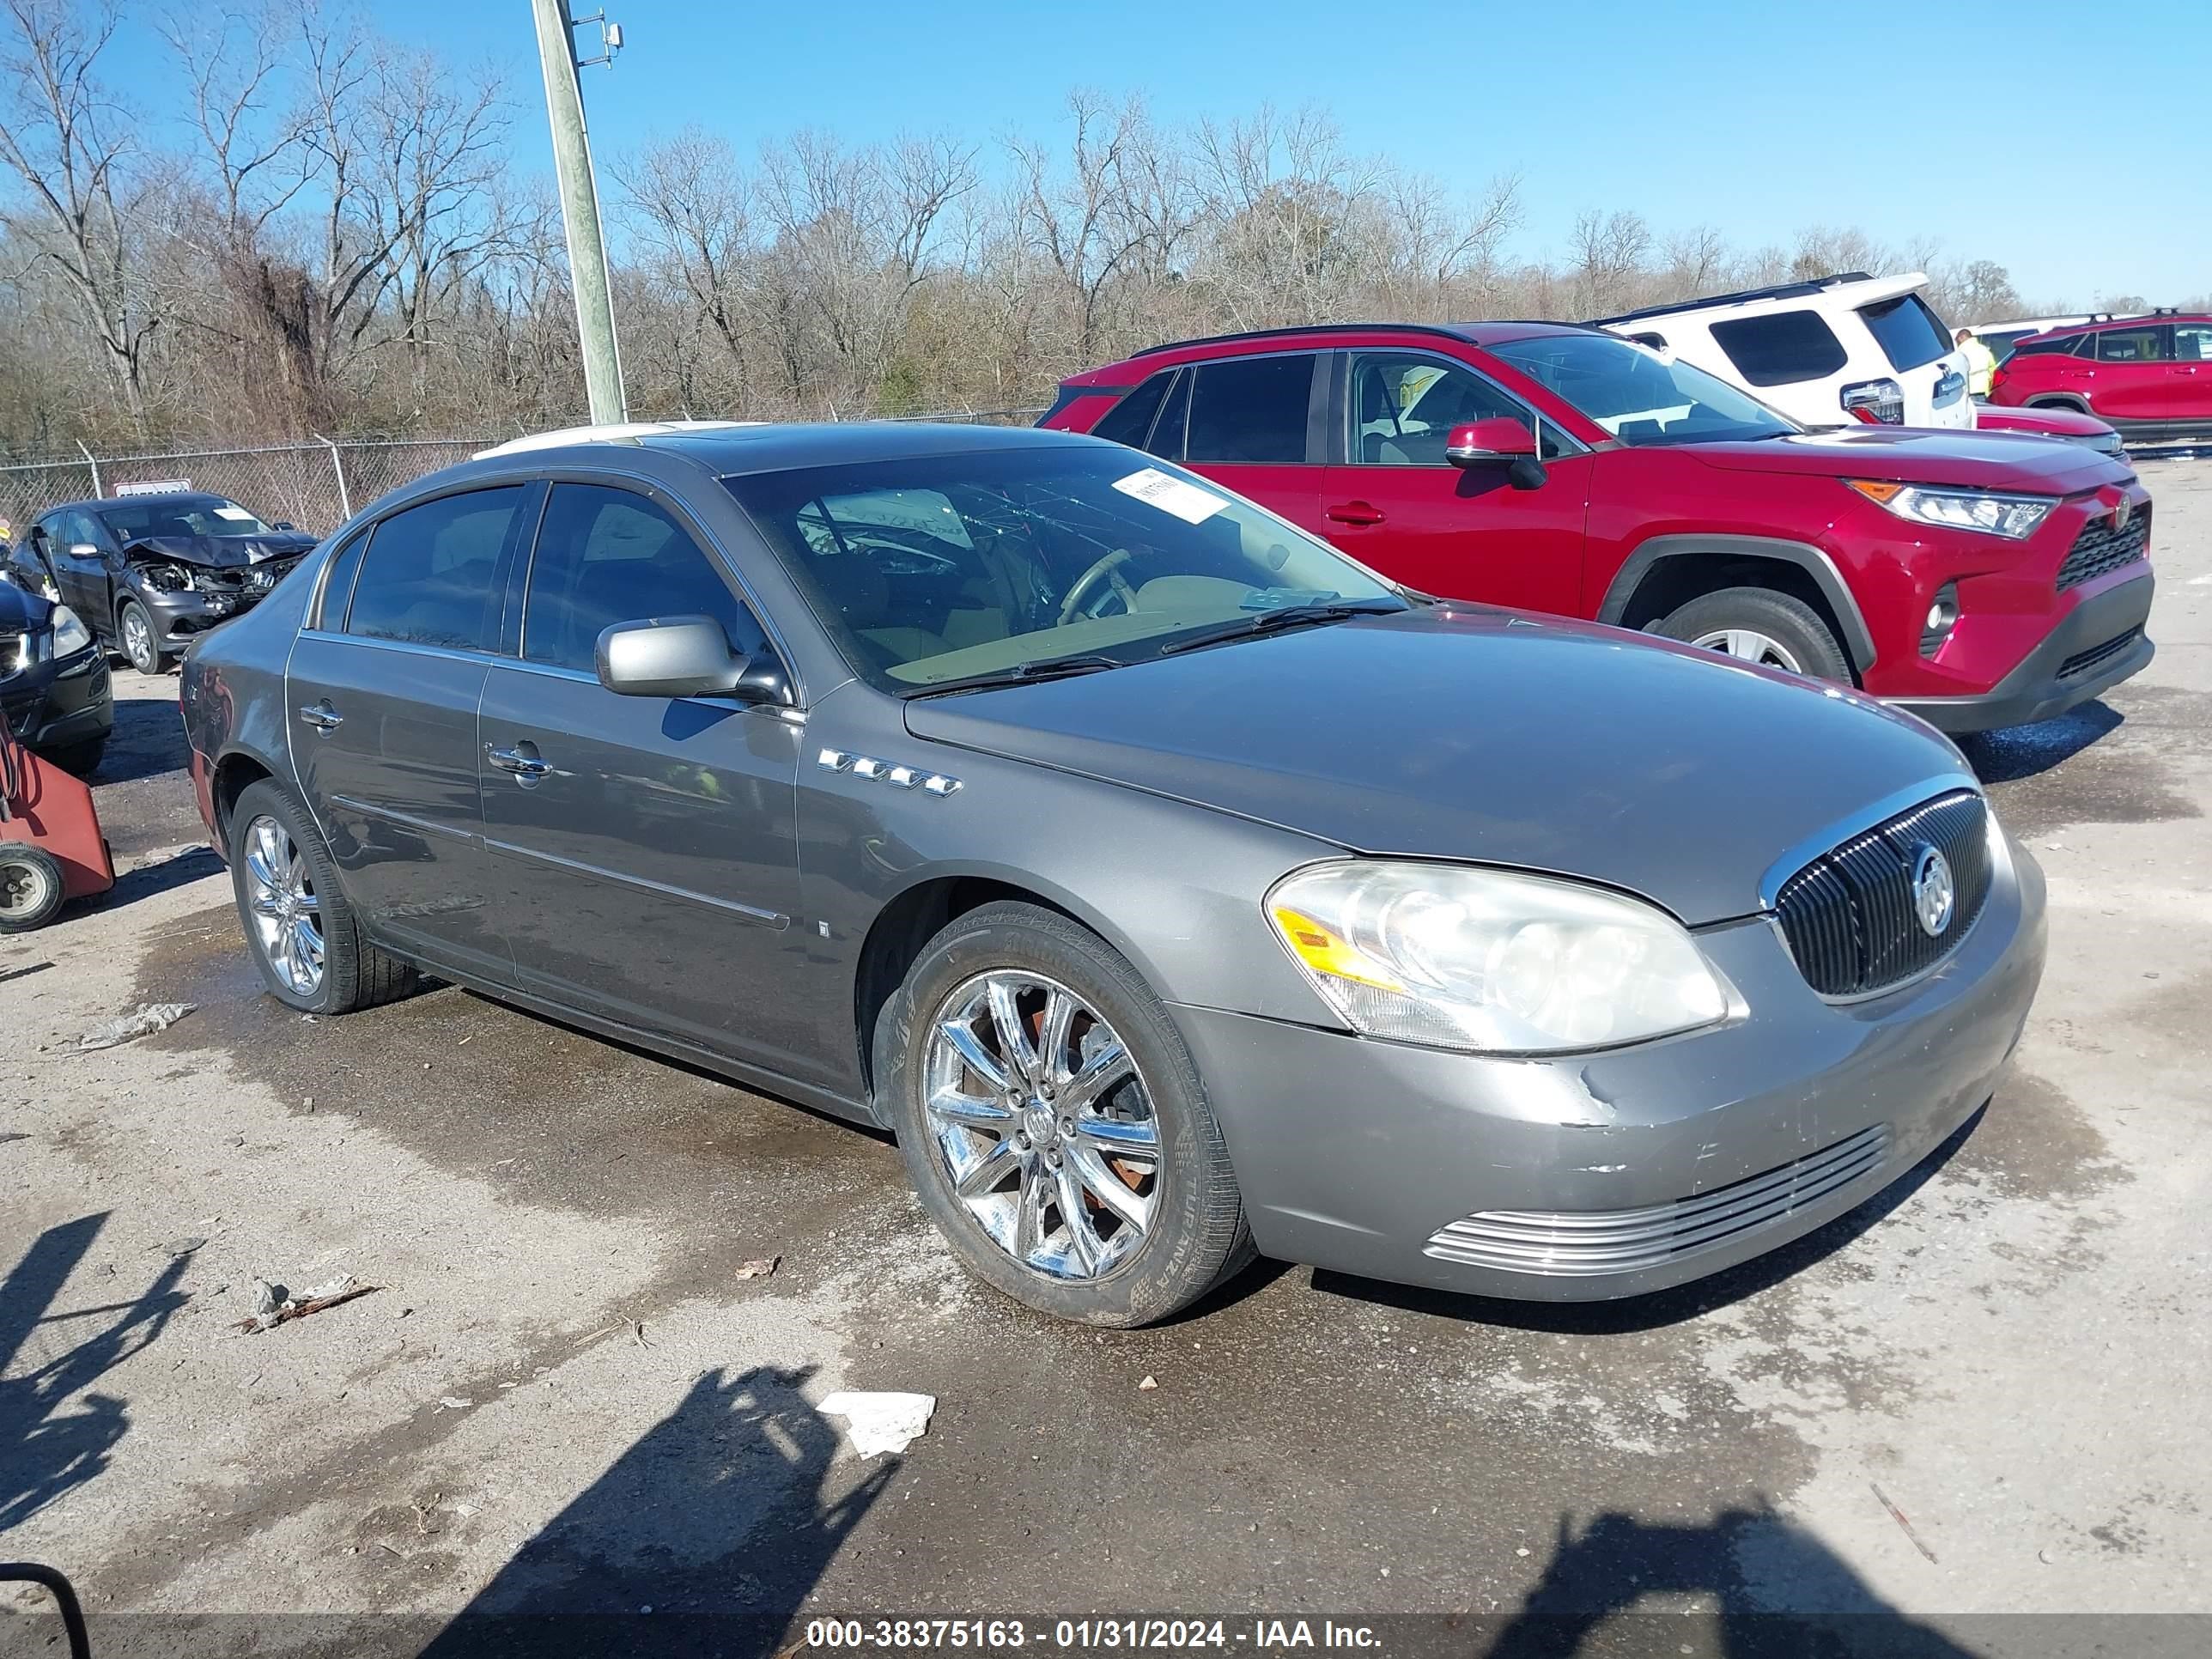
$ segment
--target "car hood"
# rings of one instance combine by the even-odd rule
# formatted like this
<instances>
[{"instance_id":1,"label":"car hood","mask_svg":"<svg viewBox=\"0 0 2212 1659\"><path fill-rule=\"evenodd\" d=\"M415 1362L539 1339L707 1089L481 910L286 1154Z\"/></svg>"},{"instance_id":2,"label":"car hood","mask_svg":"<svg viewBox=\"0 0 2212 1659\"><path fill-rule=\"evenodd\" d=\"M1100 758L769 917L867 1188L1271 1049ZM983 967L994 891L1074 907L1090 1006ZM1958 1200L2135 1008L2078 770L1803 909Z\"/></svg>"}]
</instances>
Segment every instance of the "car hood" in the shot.
<instances>
[{"instance_id":1,"label":"car hood","mask_svg":"<svg viewBox=\"0 0 2212 1659\"><path fill-rule=\"evenodd\" d=\"M44 597L19 587L10 582L0 581L0 635L12 637L46 627L53 607Z\"/></svg>"},{"instance_id":2,"label":"car hood","mask_svg":"<svg viewBox=\"0 0 2212 1659\"><path fill-rule=\"evenodd\" d=\"M228 537L205 536L169 536L141 538L126 544L125 557L135 559L157 558L194 566L218 569L238 568L276 560L298 558L315 544L315 538L301 532L273 532L261 535Z\"/></svg>"},{"instance_id":3,"label":"car hood","mask_svg":"<svg viewBox=\"0 0 2212 1659\"><path fill-rule=\"evenodd\" d=\"M1957 752L1929 727L1863 697L1620 629L1456 605L1362 619L1206 649L1084 677L908 701L908 729L920 738L1036 763L1262 820L1361 852L1474 860L1593 879L1647 896L1693 925L1759 911L1761 879L1779 858L1900 792L1964 774Z\"/></svg>"},{"instance_id":4,"label":"car hood","mask_svg":"<svg viewBox=\"0 0 2212 1659\"><path fill-rule=\"evenodd\" d=\"M1860 426L1793 434L1755 442L1687 445L1681 451L1719 470L1855 477L2050 495L2068 495L2124 481L2131 476L2124 465L2081 445L2051 445L2023 433Z\"/></svg>"},{"instance_id":5,"label":"car hood","mask_svg":"<svg viewBox=\"0 0 2212 1659\"><path fill-rule=\"evenodd\" d=\"M2022 409L1984 405L1976 410L1978 430L2026 432L2075 438L2094 437L2113 434L2114 429L2105 422L2079 411L2059 407Z\"/></svg>"}]
</instances>

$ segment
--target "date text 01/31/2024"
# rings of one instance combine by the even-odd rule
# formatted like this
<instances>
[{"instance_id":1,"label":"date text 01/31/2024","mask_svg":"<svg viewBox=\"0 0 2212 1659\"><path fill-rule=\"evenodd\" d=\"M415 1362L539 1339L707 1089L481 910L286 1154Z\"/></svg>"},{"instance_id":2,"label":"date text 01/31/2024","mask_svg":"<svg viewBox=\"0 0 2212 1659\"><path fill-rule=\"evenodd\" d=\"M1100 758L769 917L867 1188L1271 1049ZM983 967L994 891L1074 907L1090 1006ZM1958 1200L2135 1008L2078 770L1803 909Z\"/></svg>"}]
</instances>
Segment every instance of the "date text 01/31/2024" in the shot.
<instances>
[{"instance_id":1,"label":"date text 01/31/2024","mask_svg":"<svg viewBox=\"0 0 2212 1659\"><path fill-rule=\"evenodd\" d=\"M1317 1649L1375 1650L1380 1640L1370 1626L1328 1620L1256 1619L1234 1622L1220 1619L1093 1618L1032 1621L1017 1618L820 1619L808 1621L805 1645L817 1650L867 1649L1014 1650L1031 1647L1057 1650L1091 1651L1237 1650L1256 1654Z\"/></svg>"}]
</instances>

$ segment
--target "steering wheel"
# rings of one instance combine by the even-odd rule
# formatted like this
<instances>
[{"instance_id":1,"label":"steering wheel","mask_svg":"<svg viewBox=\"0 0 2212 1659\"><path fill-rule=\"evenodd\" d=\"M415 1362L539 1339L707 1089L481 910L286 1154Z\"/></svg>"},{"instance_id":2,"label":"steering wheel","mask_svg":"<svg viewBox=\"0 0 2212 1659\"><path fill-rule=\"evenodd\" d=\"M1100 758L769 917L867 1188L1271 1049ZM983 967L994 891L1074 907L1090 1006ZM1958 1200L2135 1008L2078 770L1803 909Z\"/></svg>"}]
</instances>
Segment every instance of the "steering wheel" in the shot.
<instances>
[{"instance_id":1,"label":"steering wheel","mask_svg":"<svg viewBox=\"0 0 2212 1659\"><path fill-rule=\"evenodd\" d=\"M1109 582L1112 593L1121 600L1125 611L1134 612L1136 594L1117 568L1132 557L1127 550L1114 550L1093 562L1072 585L1061 604L1058 616L1059 625L1067 626L1082 610L1092 590L1103 579Z\"/></svg>"}]
</instances>

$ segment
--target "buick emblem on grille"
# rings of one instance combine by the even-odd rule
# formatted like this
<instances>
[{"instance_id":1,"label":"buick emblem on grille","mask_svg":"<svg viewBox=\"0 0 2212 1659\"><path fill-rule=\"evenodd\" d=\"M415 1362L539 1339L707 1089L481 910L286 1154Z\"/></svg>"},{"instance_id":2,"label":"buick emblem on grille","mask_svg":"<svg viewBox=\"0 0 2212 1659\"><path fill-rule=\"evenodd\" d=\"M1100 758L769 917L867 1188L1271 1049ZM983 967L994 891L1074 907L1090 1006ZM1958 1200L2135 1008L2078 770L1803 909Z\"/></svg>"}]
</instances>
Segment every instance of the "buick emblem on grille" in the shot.
<instances>
[{"instance_id":1,"label":"buick emblem on grille","mask_svg":"<svg viewBox=\"0 0 2212 1659\"><path fill-rule=\"evenodd\" d=\"M1950 865L1940 850L1923 842L1914 852L1911 867L1911 894L1917 923L1930 939L1940 937L1948 927L1955 907L1955 885Z\"/></svg>"}]
</instances>

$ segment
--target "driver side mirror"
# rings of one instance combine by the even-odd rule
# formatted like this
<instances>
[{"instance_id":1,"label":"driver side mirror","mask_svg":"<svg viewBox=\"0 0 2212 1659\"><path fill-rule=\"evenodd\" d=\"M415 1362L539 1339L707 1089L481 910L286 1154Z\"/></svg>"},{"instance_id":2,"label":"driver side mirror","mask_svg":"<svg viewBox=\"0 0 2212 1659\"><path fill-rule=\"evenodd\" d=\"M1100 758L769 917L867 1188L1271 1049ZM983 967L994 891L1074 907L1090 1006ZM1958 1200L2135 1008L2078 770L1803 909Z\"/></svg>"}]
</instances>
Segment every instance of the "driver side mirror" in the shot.
<instances>
[{"instance_id":1,"label":"driver side mirror","mask_svg":"<svg viewBox=\"0 0 2212 1659\"><path fill-rule=\"evenodd\" d=\"M102 550L92 543L78 542L70 544L68 550L71 556L88 560L100 558Z\"/></svg>"},{"instance_id":2,"label":"driver side mirror","mask_svg":"<svg viewBox=\"0 0 2212 1659\"><path fill-rule=\"evenodd\" d=\"M1532 432L1517 419L1499 415L1456 425L1448 434L1444 458L1462 471L1501 465L1507 469L1509 481L1516 489L1533 489L1544 483L1547 476L1540 460L1536 441Z\"/></svg>"},{"instance_id":3,"label":"driver side mirror","mask_svg":"<svg viewBox=\"0 0 2212 1659\"><path fill-rule=\"evenodd\" d=\"M754 673L750 657L732 648L721 624L708 616L689 616L620 623L603 630L597 639L595 656L598 678L605 688L619 695L678 699L699 696L738 696L757 701L773 700L775 688Z\"/></svg>"},{"instance_id":4,"label":"driver side mirror","mask_svg":"<svg viewBox=\"0 0 2212 1659\"><path fill-rule=\"evenodd\" d=\"M295 531L296 527L293 521L287 520L277 520L270 526L274 532L287 532Z\"/></svg>"}]
</instances>

